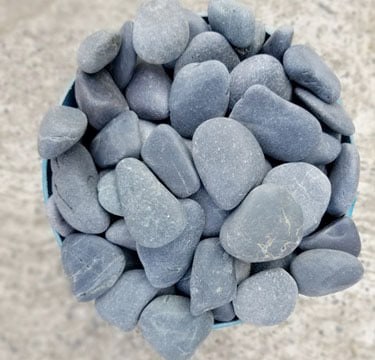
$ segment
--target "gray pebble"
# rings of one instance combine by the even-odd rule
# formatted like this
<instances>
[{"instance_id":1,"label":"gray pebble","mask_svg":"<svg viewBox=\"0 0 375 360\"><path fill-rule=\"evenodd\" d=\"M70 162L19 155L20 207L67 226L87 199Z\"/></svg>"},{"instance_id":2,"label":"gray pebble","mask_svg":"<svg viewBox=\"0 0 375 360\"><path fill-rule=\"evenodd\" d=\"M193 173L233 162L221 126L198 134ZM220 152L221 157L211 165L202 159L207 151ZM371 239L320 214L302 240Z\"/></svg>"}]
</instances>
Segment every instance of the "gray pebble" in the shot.
<instances>
[{"instance_id":1,"label":"gray pebble","mask_svg":"<svg viewBox=\"0 0 375 360\"><path fill-rule=\"evenodd\" d=\"M190 288L191 270L192 270L191 267L189 269L179 281L176 285L176 289L182 294L186 296L190 297Z\"/></svg>"},{"instance_id":2,"label":"gray pebble","mask_svg":"<svg viewBox=\"0 0 375 360\"><path fill-rule=\"evenodd\" d=\"M193 38L199 34L210 30L210 26L207 23L201 16L194 12L190 10L186 9L184 9L184 14L189 24L189 43Z\"/></svg>"},{"instance_id":3,"label":"gray pebble","mask_svg":"<svg viewBox=\"0 0 375 360\"><path fill-rule=\"evenodd\" d=\"M321 127L317 119L304 109L283 99L263 85L255 85L250 87L236 104L231 112L230 117L239 121L251 131L259 142L265 154L279 160L286 161L298 161L303 159L309 155L318 145L321 141L322 131Z\"/></svg>"},{"instance_id":4,"label":"gray pebble","mask_svg":"<svg viewBox=\"0 0 375 360\"><path fill-rule=\"evenodd\" d=\"M116 244L129 249L136 251L136 242L130 234L127 227L126 222L122 219L120 219L111 224L111 225L107 230L105 234L105 238L112 243Z\"/></svg>"},{"instance_id":5,"label":"gray pebble","mask_svg":"<svg viewBox=\"0 0 375 360\"><path fill-rule=\"evenodd\" d=\"M239 56L241 60L241 61L259 53L265 41L266 36L266 32L264 23L260 21L256 20L255 23L255 28L254 33L252 36L252 41L250 45L248 47L244 48L236 48L236 51Z\"/></svg>"},{"instance_id":6,"label":"gray pebble","mask_svg":"<svg viewBox=\"0 0 375 360\"><path fill-rule=\"evenodd\" d=\"M334 161L338 156L341 150L341 143L336 139L334 137L323 132L321 138L321 140L317 147L313 149L311 153L307 157L302 160L315 165L325 165L330 163Z\"/></svg>"},{"instance_id":7,"label":"gray pebble","mask_svg":"<svg viewBox=\"0 0 375 360\"><path fill-rule=\"evenodd\" d=\"M99 178L98 185L98 199L100 204L106 211L110 213L118 216L122 216L122 210L120 201L118 196L117 189L116 174L114 170L111 170L104 175Z\"/></svg>"},{"instance_id":8,"label":"gray pebble","mask_svg":"<svg viewBox=\"0 0 375 360\"><path fill-rule=\"evenodd\" d=\"M285 51L291 46L294 34L294 30L292 26L288 25L283 25L285 26L281 26L274 31L264 44L263 49L262 47L262 52L273 56L281 62L282 62Z\"/></svg>"},{"instance_id":9,"label":"gray pebble","mask_svg":"<svg viewBox=\"0 0 375 360\"><path fill-rule=\"evenodd\" d=\"M110 289L121 275L125 267L125 258L120 248L111 244L99 236L83 234L72 234L65 238L62 244L61 254L61 258L64 271L70 281L73 293L79 301L90 301L100 296Z\"/></svg>"},{"instance_id":10,"label":"gray pebble","mask_svg":"<svg viewBox=\"0 0 375 360\"><path fill-rule=\"evenodd\" d=\"M229 104L229 88L230 76L228 70L223 64L216 60L212 60L199 63L192 63L187 65L180 70L173 81L169 102L170 106L170 112L171 124L182 136L191 138L198 126L206 120L225 115Z\"/></svg>"},{"instance_id":11,"label":"gray pebble","mask_svg":"<svg viewBox=\"0 0 375 360\"><path fill-rule=\"evenodd\" d=\"M233 320L236 316L234 312L234 310L232 302L231 302L217 308L212 311L214 316L215 321L220 322L229 322Z\"/></svg>"},{"instance_id":12,"label":"gray pebble","mask_svg":"<svg viewBox=\"0 0 375 360\"><path fill-rule=\"evenodd\" d=\"M189 139L183 138L184 143L190 154L192 153L192 141Z\"/></svg>"},{"instance_id":13,"label":"gray pebble","mask_svg":"<svg viewBox=\"0 0 375 360\"><path fill-rule=\"evenodd\" d=\"M252 263L251 269L251 273L254 274L262 271L267 270L278 268L282 268L287 271L289 271L290 265L293 260L297 255L296 252L293 252L288 255L280 259L275 260L266 262L254 263Z\"/></svg>"},{"instance_id":14,"label":"gray pebble","mask_svg":"<svg viewBox=\"0 0 375 360\"><path fill-rule=\"evenodd\" d=\"M144 337L163 358L167 360L187 360L191 358L198 347L210 333L214 321L212 313L208 312L197 317L193 316L190 312L189 307L189 299L181 296L162 296L157 298L149 304L143 312L140 318L139 324L141 332Z\"/></svg>"},{"instance_id":15,"label":"gray pebble","mask_svg":"<svg viewBox=\"0 0 375 360\"><path fill-rule=\"evenodd\" d=\"M236 207L253 187L258 183L263 173L265 159L261 148L252 133L238 122L227 118L215 118L205 122L198 127L193 137L193 157L195 165L205 188L212 198L216 205L225 210L230 210Z\"/></svg>"},{"instance_id":16,"label":"gray pebble","mask_svg":"<svg viewBox=\"0 0 375 360\"><path fill-rule=\"evenodd\" d=\"M307 163L299 162L280 165L272 169L267 175L264 180L264 184L273 184L281 186L288 190L295 200L302 208L304 221L303 230L303 236L310 234L318 227L324 214L327 209L331 194L331 185L326 175L316 167Z\"/></svg>"},{"instance_id":17,"label":"gray pebble","mask_svg":"<svg viewBox=\"0 0 375 360\"><path fill-rule=\"evenodd\" d=\"M142 146L146 141L147 139L155 128L156 128L157 125L155 123L145 120L141 120L140 118L139 122L139 126L141 139Z\"/></svg>"},{"instance_id":18,"label":"gray pebble","mask_svg":"<svg viewBox=\"0 0 375 360\"><path fill-rule=\"evenodd\" d=\"M358 150L354 144L344 143L346 144L342 144L342 149L340 154L333 164L329 177L332 185L332 196L327 210L331 215L338 216L345 215L351 206L355 198L359 182L360 166L360 160Z\"/></svg>"},{"instance_id":19,"label":"gray pebble","mask_svg":"<svg viewBox=\"0 0 375 360\"><path fill-rule=\"evenodd\" d=\"M244 280L250 276L252 266L250 263L241 261L242 260L236 259L235 258L234 263L235 273L237 284L241 283Z\"/></svg>"},{"instance_id":20,"label":"gray pebble","mask_svg":"<svg viewBox=\"0 0 375 360\"><path fill-rule=\"evenodd\" d=\"M141 142L139 126L139 121L136 113L132 111L126 111L121 113L104 127L95 137L91 143L90 148L91 153L97 165L102 168L113 166L117 164L122 159L126 157L133 157L138 158L141 150Z\"/></svg>"},{"instance_id":21,"label":"gray pebble","mask_svg":"<svg viewBox=\"0 0 375 360\"><path fill-rule=\"evenodd\" d=\"M160 247L169 243L181 235L187 223L186 214L180 202L166 189L146 166L138 160L133 158L125 158L116 167L116 172L119 196L128 228L129 232L139 245L153 248Z\"/></svg>"},{"instance_id":22,"label":"gray pebble","mask_svg":"<svg viewBox=\"0 0 375 360\"><path fill-rule=\"evenodd\" d=\"M285 71L290 79L305 88L309 90L322 100L330 104L335 102L339 99L341 90L341 85L339 80L334 73L325 63L321 57L311 48L305 45L293 45L284 53L283 62Z\"/></svg>"},{"instance_id":23,"label":"gray pebble","mask_svg":"<svg viewBox=\"0 0 375 360\"><path fill-rule=\"evenodd\" d=\"M46 205L46 214L48 218L50 224L52 228L53 229L59 234L63 237L65 237L69 235L74 232L74 230L65 220L60 213L57 207L55 200L55 196L52 194L48 199Z\"/></svg>"},{"instance_id":24,"label":"gray pebble","mask_svg":"<svg viewBox=\"0 0 375 360\"><path fill-rule=\"evenodd\" d=\"M299 293L311 297L328 295L348 288L352 286L362 278L364 270L362 265L356 257L345 252L328 249L315 249L304 252L295 258L291 265L291 272L298 285Z\"/></svg>"},{"instance_id":25,"label":"gray pebble","mask_svg":"<svg viewBox=\"0 0 375 360\"><path fill-rule=\"evenodd\" d=\"M293 279L285 270L279 268L263 271L250 277L239 285L236 298L233 303L235 312L239 319L247 323L260 326L271 326L279 324L285 321L292 313L296 304L298 296L298 289L296 283Z\"/></svg>"}]
</instances>

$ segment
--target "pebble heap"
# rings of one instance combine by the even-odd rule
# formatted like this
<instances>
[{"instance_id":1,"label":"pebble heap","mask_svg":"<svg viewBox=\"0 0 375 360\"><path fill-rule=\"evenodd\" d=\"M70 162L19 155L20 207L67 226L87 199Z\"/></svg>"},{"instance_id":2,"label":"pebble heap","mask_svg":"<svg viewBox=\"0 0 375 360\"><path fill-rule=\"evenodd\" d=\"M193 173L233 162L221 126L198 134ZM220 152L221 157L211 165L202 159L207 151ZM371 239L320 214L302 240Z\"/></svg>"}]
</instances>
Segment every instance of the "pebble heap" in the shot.
<instances>
[{"instance_id":1,"label":"pebble heap","mask_svg":"<svg viewBox=\"0 0 375 360\"><path fill-rule=\"evenodd\" d=\"M350 138L355 130L351 119L339 103L341 87L338 78L320 56L307 45L292 45L294 30L290 25L282 25L270 35L247 7L233 0L209 0L208 17L201 17L180 5L177 0L145 0L133 21L127 21L119 31L100 30L85 39L78 50L78 68L74 87L75 103L55 106L46 113L39 130L38 150L52 172L46 209L51 225L63 240L61 255L63 267L78 301L94 301L97 312L105 321L125 331L131 331L138 325L144 337L165 360L185 360L191 357L215 324L238 320L258 326L276 325L288 319L295 307L299 295L322 296L346 289L361 280L363 268L358 258L361 248L360 235L349 213L358 188L360 162L358 152Z\"/></svg>"}]
</instances>

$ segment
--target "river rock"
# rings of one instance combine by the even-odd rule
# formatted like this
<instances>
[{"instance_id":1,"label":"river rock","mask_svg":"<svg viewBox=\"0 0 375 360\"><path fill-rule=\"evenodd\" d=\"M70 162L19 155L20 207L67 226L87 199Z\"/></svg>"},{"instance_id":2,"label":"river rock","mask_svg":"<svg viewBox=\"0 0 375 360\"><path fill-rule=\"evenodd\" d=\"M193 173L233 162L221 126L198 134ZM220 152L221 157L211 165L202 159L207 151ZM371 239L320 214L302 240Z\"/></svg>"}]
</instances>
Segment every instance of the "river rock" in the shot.
<instances>
[{"instance_id":1,"label":"river rock","mask_svg":"<svg viewBox=\"0 0 375 360\"><path fill-rule=\"evenodd\" d=\"M74 230L65 220L60 213L57 207L55 200L55 196L52 194L48 199L46 203L46 214L48 218L50 224L53 230L54 230L63 237L65 237L69 235L74 232Z\"/></svg>"},{"instance_id":2,"label":"river rock","mask_svg":"<svg viewBox=\"0 0 375 360\"><path fill-rule=\"evenodd\" d=\"M281 26L275 30L263 45L262 52L273 56L281 62L282 62L283 56L285 52L291 45L293 39L294 31L293 27L289 25Z\"/></svg>"},{"instance_id":3,"label":"river rock","mask_svg":"<svg viewBox=\"0 0 375 360\"><path fill-rule=\"evenodd\" d=\"M116 174L114 170L111 170L104 175L99 178L98 185L98 198L99 202L104 209L110 213L118 216L122 216L122 210L120 201L118 196L117 189Z\"/></svg>"},{"instance_id":4,"label":"river rock","mask_svg":"<svg viewBox=\"0 0 375 360\"><path fill-rule=\"evenodd\" d=\"M105 238L112 243L132 250L136 251L136 242L130 234L126 223L123 219L119 219L111 224L107 230L105 234Z\"/></svg>"},{"instance_id":5,"label":"river rock","mask_svg":"<svg viewBox=\"0 0 375 360\"><path fill-rule=\"evenodd\" d=\"M312 150L312 152L302 161L317 165L325 165L330 163L334 161L338 156L341 151L341 143L336 139L334 137L323 132L321 138L321 140L317 147Z\"/></svg>"},{"instance_id":6,"label":"river rock","mask_svg":"<svg viewBox=\"0 0 375 360\"><path fill-rule=\"evenodd\" d=\"M231 301L230 303L223 305L222 306L217 308L212 311L214 316L215 321L220 322L229 322L233 320L236 316L234 312L233 305Z\"/></svg>"}]
</instances>

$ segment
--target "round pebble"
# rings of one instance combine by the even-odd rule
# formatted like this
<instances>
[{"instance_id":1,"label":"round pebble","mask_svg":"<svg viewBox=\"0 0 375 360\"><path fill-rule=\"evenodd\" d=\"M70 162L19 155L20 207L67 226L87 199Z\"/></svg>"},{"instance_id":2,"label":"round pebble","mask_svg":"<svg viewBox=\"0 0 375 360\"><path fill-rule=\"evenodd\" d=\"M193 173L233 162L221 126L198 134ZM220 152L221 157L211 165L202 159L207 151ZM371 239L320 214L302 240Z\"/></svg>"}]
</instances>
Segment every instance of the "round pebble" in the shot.
<instances>
[{"instance_id":1,"label":"round pebble","mask_svg":"<svg viewBox=\"0 0 375 360\"><path fill-rule=\"evenodd\" d=\"M136 251L136 242L130 234L126 223L122 218L112 223L105 233L105 238L112 243L116 244L123 247Z\"/></svg>"},{"instance_id":2,"label":"round pebble","mask_svg":"<svg viewBox=\"0 0 375 360\"><path fill-rule=\"evenodd\" d=\"M118 216L122 216L122 210L120 201L118 196L117 189L116 174L114 170L111 170L104 175L99 178L98 185L98 199L100 204L106 211L110 213Z\"/></svg>"},{"instance_id":3,"label":"round pebble","mask_svg":"<svg viewBox=\"0 0 375 360\"><path fill-rule=\"evenodd\" d=\"M321 138L321 140L317 147L313 149L311 153L307 157L302 160L315 165L325 165L330 163L334 161L338 156L341 151L341 143L337 139L332 136L328 134L323 132Z\"/></svg>"},{"instance_id":4,"label":"round pebble","mask_svg":"<svg viewBox=\"0 0 375 360\"><path fill-rule=\"evenodd\" d=\"M289 25L281 26L274 31L264 44L262 48L262 52L273 56L281 62L282 62L283 56L285 52L291 45L293 39L294 31L293 27Z\"/></svg>"},{"instance_id":5,"label":"round pebble","mask_svg":"<svg viewBox=\"0 0 375 360\"><path fill-rule=\"evenodd\" d=\"M55 195L52 194L48 199L46 205L46 214L48 218L50 224L53 230L54 230L63 237L65 237L69 235L74 232L74 230L65 220L60 213L57 207L55 200Z\"/></svg>"}]
</instances>

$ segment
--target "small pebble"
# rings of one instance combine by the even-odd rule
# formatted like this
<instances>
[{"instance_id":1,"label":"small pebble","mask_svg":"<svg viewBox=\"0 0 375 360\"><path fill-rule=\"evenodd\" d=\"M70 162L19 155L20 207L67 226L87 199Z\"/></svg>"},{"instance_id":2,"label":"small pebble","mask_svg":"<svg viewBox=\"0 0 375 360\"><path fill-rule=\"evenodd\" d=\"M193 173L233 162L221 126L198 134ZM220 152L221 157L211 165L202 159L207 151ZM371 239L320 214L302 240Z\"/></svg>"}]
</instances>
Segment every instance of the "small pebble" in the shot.
<instances>
[{"instance_id":1,"label":"small pebble","mask_svg":"<svg viewBox=\"0 0 375 360\"><path fill-rule=\"evenodd\" d=\"M98 199L100 204L106 211L110 213L118 216L122 216L122 210L120 201L118 196L117 189L116 174L114 170L111 170L104 175L99 178L98 185Z\"/></svg>"},{"instance_id":2,"label":"small pebble","mask_svg":"<svg viewBox=\"0 0 375 360\"><path fill-rule=\"evenodd\" d=\"M244 262L238 259L235 259L234 262L235 273L237 284L241 283L244 280L250 276L251 270L252 265L246 262Z\"/></svg>"},{"instance_id":3,"label":"small pebble","mask_svg":"<svg viewBox=\"0 0 375 360\"><path fill-rule=\"evenodd\" d=\"M139 126L141 139L142 146L146 141L147 139L155 128L156 128L157 125L155 123L145 120L141 120L140 118L139 122Z\"/></svg>"},{"instance_id":4,"label":"small pebble","mask_svg":"<svg viewBox=\"0 0 375 360\"><path fill-rule=\"evenodd\" d=\"M179 281L176 285L176 289L182 294L188 297L190 297L190 288L191 270L192 270L191 267L189 269Z\"/></svg>"},{"instance_id":5,"label":"small pebble","mask_svg":"<svg viewBox=\"0 0 375 360\"><path fill-rule=\"evenodd\" d=\"M265 41L266 37L266 32L264 23L260 21L256 20L255 23L255 28L251 43L248 47L244 48L236 48L236 51L242 61L260 52Z\"/></svg>"},{"instance_id":6,"label":"small pebble","mask_svg":"<svg viewBox=\"0 0 375 360\"><path fill-rule=\"evenodd\" d=\"M57 207L55 200L55 195L52 194L48 199L46 205L46 214L48 218L50 224L53 230L55 230L60 236L65 237L69 235L74 232L74 230L65 220L60 213Z\"/></svg>"},{"instance_id":7,"label":"small pebble","mask_svg":"<svg viewBox=\"0 0 375 360\"><path fill-rule=\"evenodd\" d=\"M111 225L107 230L105 234L105 238L112 243L116 244L123 247L136 251L137 247L136 246L136 242L130 234L127 227L126 222L122 219L120 219L111 224Z\"/></svg>"},{"instance_id":8,"label":"small pebble","mask_svg":"<svg viewBox=\"0 0 375 360\"><path fill-rule=\"evenodd\" d=\"M210 30L210 27L204 19L195 12L192 11L187 9L184 9L184 14L189 24L189 43L193 38L199 34Z\"/></svg>"},{"instance_id":9,"label":"small pebble","mask_svg":"<svg viewBox=\"0 0 375 360\"><path fill-rule=\"evenodd\" d=\"M289 272L290 266L290 265L293 260L297 255L296 252L293 252L288 255L280 259L275 260L266 262L252 263L251 266L251 274L255 274L265 270L268 270L278 268L282 268L287 271Z\"/></svg>"},{"instance_id":10,"label":"small pebble","mask_svg":"<svg viewBox=\"0 0 375 360\"><path fill-rule=\"evenodd\" d=\"M212 311L214 316L214 320L218 322L229 322L233 320L236 316L234 312L234 310L232 302L229 303L217 308Z\"/></svg>"},{"instance_id":11,"label":"small pebble","mask_svg":"<svg viewBox=\"0 0 375 360\"><path fill-rule=\"evenodd\" d=\"M334 161L338 156L341 151L341 143L336 139L334 137L323 132L321 138L321 140L317 147L313 149L311 153L307 157L302 160L315 165L325 165L330 163Z\"/></svg>"},{"instance_id":12,"label":"small pebble","mask_svg":"<svg viewBox=\"0 0 375 360\"><path fill-rule=\"evenodd\" d=\"M294 30L292 26L288 25L283 25L285 26L281 26L275 30L264 44L263 49L262 47L262 52L273 56L281 62L282 62L283 56L286 50L291 46L294 34Z\"/></svg>"}]
</instances>

